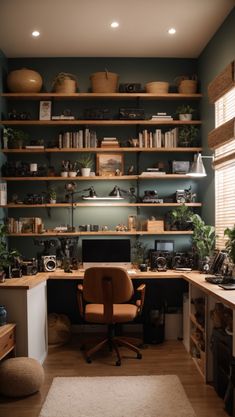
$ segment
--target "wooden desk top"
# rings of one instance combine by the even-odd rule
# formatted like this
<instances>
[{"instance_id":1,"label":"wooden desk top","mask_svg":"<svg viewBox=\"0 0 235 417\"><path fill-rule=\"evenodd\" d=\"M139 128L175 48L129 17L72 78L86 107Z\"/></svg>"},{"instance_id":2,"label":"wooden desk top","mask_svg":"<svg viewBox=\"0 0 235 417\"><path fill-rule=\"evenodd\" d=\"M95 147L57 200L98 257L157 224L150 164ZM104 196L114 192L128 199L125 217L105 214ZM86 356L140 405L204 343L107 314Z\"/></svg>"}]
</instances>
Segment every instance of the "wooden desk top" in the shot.
<instances>
[{"instance_id":1,"label":"wooden desk top","mask_svg":"<svg viewBox=\"0 0 235 417\"><path fill-rule=\"evenodd\" d=\"M217 285L211 284L205 281L205 274L201 274L197 272L182 272L169 270L166 272L154 272L150 271L146 272L142 272L138 271L135 273L130 274L131 279L149 279L153 280L158 279L183 279L196 286L209 295L214 297L231 308L235 309L235 290L224 290ZM7 279L4 283L0 283L0 289L15 289L28 290L48 280L48 279L65 280L83 279L84 271L72 271L72 273L66 273L62 270L58 269L54 272L49 273L45 272L41 272L34 276L25 276L21 278L17 278Z\"/></svg>"}]
</instances>

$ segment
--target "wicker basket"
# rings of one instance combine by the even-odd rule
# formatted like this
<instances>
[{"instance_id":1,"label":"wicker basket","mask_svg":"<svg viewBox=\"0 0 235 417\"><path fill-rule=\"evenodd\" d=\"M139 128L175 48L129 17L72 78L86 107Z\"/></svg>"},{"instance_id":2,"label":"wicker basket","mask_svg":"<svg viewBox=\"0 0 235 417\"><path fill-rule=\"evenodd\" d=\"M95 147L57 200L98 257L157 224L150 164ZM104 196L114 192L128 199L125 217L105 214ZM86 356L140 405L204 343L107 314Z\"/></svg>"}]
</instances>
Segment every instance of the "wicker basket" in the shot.
<instances>
[{"instance_id":1,"label":"wicker basket","mask_svg":"<svg viewBox=\"0 0 235 417\"><path fill-rule=\"evenodd\" d=\"M111 72L106 71L104 72L98 72L91 75L90 77L92 89L92 92L97 93L113 93L117 92L119 75Z\"/></svg>"},{"instance_id":2,"label":"wicker basket","mask_svg":"<svg viewBox=\"0 0 235 417\"><path fill-rule=\"evenodd\" d=\"M157 82L152 82L146 83L146 91L147 93L162 94L167 94L169 90L169 84L168 82L164 82L156 81Z\"/></svg>"},{"instance_id":3,"label":"wicker basket","mask_svg":"<svg viewBox=\"0 0 235 417\"><path fill-rule=\"evenodd\" d=\"M56 93L64 93L66 94L75 93L77 88L77 84L75 80L69 79L64 79L63 82L59 83L56 83L54 89Z\"/></svg>"},{"instance_id":4,"label":"wicker basket","mask_svg":"<svg viewBox=\"0 0 235 417\"><path fill-rule=\"evenodd\" d=\"M182 94L192 94L196 93L197 89L197 80L194 80L184 79L180 81L178 85L178 92Z\"/></svg>"}]
</instances>

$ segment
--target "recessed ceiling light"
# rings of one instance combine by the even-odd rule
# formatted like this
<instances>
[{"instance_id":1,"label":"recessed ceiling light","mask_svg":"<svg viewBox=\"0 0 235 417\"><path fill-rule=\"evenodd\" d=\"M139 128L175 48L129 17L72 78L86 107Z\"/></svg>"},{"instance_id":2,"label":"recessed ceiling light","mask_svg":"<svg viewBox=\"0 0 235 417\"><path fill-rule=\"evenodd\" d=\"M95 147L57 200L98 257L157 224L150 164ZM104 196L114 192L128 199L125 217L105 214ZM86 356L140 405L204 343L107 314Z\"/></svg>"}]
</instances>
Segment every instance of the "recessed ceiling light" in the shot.
<instances>
[{"instance_id":1,"label":"recessed ceiling light","mask_svg":"<svg viewBox=\"0 0 235 417\"><path fill-rule=\"evenodd\" d=\"M175 28L171 28L168 30L168 34L173 35L176 33L176 29Z\"/></svg>"},{"instance_id":2,"label":"recessed ceiling light","mask_svg":"<svg viewBox=\"0 0 235 417\"><path fill-rule=\"evenodd\" d=\"M32 32L32 36L35 37L39 37L40 36L40 32L36 30Z\"/></svg>"},{"instance_id":3,"label":"recessed ceiling light","mask_svg":"<svg viewBox=\"0 0 235 417\"><path fill-rule=\"evenodd\" d=\"M109 25L113 28L118 28L119 27L119 23L115 21L113 22Z\"/></svg>"}]
</instances>

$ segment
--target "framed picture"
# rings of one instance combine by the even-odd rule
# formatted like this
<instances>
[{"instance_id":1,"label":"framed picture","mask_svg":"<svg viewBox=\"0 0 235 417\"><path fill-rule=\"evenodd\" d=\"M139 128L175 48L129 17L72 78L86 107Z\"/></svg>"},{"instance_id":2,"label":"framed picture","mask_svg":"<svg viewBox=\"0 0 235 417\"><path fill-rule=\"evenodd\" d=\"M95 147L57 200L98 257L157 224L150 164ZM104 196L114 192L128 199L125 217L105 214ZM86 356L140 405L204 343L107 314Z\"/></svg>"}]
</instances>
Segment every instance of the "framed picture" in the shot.
<instances>
[{"instance_id":1,"label":"framed picture","mask_svg":"<svg viewBox=\"0 0 235 417\"><path fill-rule=\"evenodd\" d=\"M39 119L40 120L51 120L51 106L52 102L50 101L40 101Z\"/></svg>"},{"instance_id":2,"label":"framed picture","mask_svg":"<svg viewBox=\"0 0 235 417\"><path fill-rule=\"evenodd\" d=\"M106 176L123 175L124 169L124 158L123 154L119 153L109 154L108 153L104 153L104 154L101 153L96 155L96 169L97 175L102 176Z\"/></svg>"}]
</instances>

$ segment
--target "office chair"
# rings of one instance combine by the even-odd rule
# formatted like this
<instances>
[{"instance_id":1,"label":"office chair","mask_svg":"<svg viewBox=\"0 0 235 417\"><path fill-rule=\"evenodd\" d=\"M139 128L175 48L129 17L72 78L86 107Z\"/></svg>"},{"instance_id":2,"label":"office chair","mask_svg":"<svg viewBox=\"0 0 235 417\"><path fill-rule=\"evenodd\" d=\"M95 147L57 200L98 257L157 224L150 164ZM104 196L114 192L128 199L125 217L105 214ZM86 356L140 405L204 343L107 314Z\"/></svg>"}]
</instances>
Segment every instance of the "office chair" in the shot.
<instances>
[{"instance_id":1,"label":"office chair","mask_svg":"<svg viewBox=\"0 0 235 417\"><path fill-rule=\"evenodd\" d=\"M138 359L143 358L138 348L129 342L126 338L115 335L115 328L117 324L131 322L141 313L144 304L145 290L145 284L141 284L137 289L140 295L135 304L128 303L134 293L133 284L125 269L118 267L91 267L86 270L84 276L83 285L78 284L78 302L79 312L86 322L101 324L108 324L107 334L105 339L87 351L85 351L86 362L91 363L91 356L105 345L108 344L111 351L113 348L117 356L116 366L121 366L121 358L118 346L122 345L135 352Z\"/></svg>"}]
</instances>

